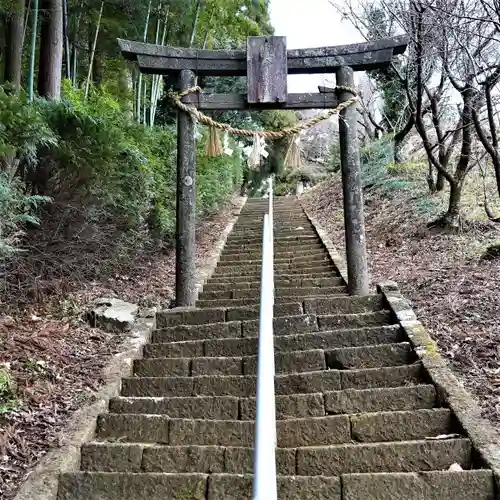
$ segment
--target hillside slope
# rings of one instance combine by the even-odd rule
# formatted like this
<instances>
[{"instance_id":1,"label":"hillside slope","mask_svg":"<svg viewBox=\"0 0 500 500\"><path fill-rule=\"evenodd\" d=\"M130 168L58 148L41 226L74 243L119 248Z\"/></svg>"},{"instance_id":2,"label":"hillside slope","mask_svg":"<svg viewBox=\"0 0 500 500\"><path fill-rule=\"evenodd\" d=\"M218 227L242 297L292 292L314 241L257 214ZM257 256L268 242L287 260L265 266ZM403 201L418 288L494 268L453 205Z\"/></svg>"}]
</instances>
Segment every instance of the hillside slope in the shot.
<instances>
[{"instance_id":1,"label":"hillside slope","mask_svg":"<svg viewBox=\"0 0 500 500\"><path fill-rule=\"evenodd\" d=\"M394 184L390 190L386 185L365 191L365 209L367 240L372 286L383 280L395 280L414 307L419 318L429 330L440 350L449 360L452 366L472 392L481 399L484 415L497 425L500 420L500 406L498 397L500 390L500 349L497 344L500 333L500 301L497 296L500 285L500 259L486 260L482 257L487 246L498 241L500 237L496 226L487 222L472 223L462 234L448 234L428 229L426 224L431 214L422 209L425 203L434 205L432 212L439 207L440 199L434 199L416 189L396 189ZM301 201L308 212L318 218L341 253L344 249L344 235L341 180L337 176L304 193Z\"/></svg>"}]
</instances>

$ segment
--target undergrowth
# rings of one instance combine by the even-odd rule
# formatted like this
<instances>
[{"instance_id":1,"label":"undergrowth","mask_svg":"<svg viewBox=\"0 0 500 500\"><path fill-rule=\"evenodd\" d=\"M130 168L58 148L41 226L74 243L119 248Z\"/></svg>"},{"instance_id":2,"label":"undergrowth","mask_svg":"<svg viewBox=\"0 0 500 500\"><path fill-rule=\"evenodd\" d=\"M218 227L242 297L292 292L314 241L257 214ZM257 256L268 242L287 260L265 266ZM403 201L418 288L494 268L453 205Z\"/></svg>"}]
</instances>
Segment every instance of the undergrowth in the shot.
<instances>
[{"instance_id":1,"label":"undergrowth","mask_svg":"<svg viewBox=\"0 0 500 500\"><path fill-rule=\"evenodd\" d=\"M436 220L448 209L449 187L447 182L443 191L431 193L427 184L428 164L423 153L420 157L415 156L403 163L394 163L393 146L390 135L377 139L360 148L360 157L363 189L366 194L371 193L382 199L390 199L395 201L407 211L427 222ZM488 221L488 216L485 209L485 196L494 213L500 212L496 183L493 173L493 169L489 168L486 173L478 169L473 169L466 178L461 200L461 212L464 221L468 221L467 227L474 227ZM336 142L331 145L327 166L328 173L340 174L340 155L339 144Z\"/></svg>"},{"instance_id":2,"label":"undergrowth","mask_svg":"<svg viewBox=\"0 0 500 500\"><path fill-rule=\"evenodd\" d=\"M32 225L38 224L41 204L52 202L69 210L76 207L87 223L113 221L125 230L136 230L145 226L157 237L168 244L174 237L175 217L176 133L172 126L148 128L132 121L116 99L102 87L93 89L86 100L82 90L74 90L68 81L64 84L62 101L56 102L41 99L30 105L24 96L17 98L0 89L0 158L2 167L0 177L0 259L13 252L28 222ZM210 158L206 156L200 139L198 153L197 206L200 216L213 212L232 195L241 182L243 166L240 154L236 149L232 156ZM46 207L49 214L52 207Z\"/></svg>"},{"instance_id":3,"label":"undergrowth","mask_svg":"<svg viewBox=\"0 0 500 500\"><path fill-rule=\"evenodd\" d=\"M172 125L148 127L133 121L127 108L103 86L92 88L87 99L81 89L74 89L67 80L63 86L63 96L60 102L41 99L29 104L24 94L17 97L0 89L0 262L7 280L22 281L31 274L43 280L48 266L43 266L45 273L22 267L24 251L34 256L34 265L39 266L42 258L50 259L49 267L54 265L51 252L70 255L74 249L79 261L75 266L87 266L88 272L82 274L85 279L96 273L113 274L116 262L127 262L129 256L148 249L170 248L175 238L176 175L176 129ZM198 216L214 214L241 186L244 164L240 150L231 142L232 156L206 157L204 135L198 141L196 192ZM61 266L61 272L70 272L67 263ZM8 291L8 284L2 283L4 293Z\"/></svg>"}]
</instances>

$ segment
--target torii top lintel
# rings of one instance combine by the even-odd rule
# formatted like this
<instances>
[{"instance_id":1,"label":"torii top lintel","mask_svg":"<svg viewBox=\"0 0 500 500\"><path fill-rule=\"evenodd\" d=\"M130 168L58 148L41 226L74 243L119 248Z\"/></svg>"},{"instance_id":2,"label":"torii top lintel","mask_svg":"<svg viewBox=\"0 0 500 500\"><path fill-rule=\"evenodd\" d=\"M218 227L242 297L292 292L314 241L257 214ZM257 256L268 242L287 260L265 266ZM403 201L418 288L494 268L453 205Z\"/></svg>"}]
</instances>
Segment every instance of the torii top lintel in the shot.
<instances>
[{"instance_id":1,"label":"torii top lintel","mask_svg":"<svg viewBox=\"0 0 500 500\"><path fill-rule=\"evenodd\" d=\"M123 55L127 59L137 61L142 72L152 74L166 74L173 73L183 70L193 70L197 75L216 76L247 76L247 51L241 50L206 50L187 48L179 48L118 39L119 45ZM382 39L376 41L337 46L307 49L286 50L286 62L288 74L301 74L330 73L342 66L349 66L355 71L382 69L389 65L393 56L405 52L408 42L407 34L394 37Z\"/></svg>"}]
</instances>

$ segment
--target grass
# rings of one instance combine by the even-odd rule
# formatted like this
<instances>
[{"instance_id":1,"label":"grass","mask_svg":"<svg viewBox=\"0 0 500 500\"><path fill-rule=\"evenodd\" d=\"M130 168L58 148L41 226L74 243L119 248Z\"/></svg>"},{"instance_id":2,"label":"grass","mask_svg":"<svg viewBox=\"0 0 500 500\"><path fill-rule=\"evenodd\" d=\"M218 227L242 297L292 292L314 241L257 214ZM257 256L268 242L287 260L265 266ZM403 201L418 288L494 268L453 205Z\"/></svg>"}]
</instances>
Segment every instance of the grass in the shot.
<instances>
[{"instance_id":1,"label":"grass","mask_svg":"<svg viewBox=\"0 0 500 500\"><path fill-rule=\"evenodd\" d=\"M5 366L0 368L0 415L5 414L16 408L19 404L15 394L16 385L9 368L6 364Z\"/></svg>"}]
</instances>

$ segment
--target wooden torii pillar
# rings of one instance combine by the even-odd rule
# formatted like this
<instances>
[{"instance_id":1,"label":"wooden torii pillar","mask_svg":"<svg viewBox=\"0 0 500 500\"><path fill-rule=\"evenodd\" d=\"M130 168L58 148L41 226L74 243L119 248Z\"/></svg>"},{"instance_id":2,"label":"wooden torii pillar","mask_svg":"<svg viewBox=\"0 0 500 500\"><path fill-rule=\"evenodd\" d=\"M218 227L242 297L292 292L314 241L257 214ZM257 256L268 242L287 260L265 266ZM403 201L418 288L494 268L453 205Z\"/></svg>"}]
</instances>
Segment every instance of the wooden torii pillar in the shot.
<instances>
[{"instance_id":1,"label":"wooden torii pillar","mask_svg":"<svg viewBox=\"0 0 500 500\"><path fill-rule=\"evenodd\" d=\"M201 110L286 109L330 109L353 96L347 91L310 93L288 94L287 89L287 74L302 74L336 73L337 86L354 88L353 72L387 68L393 56L405 52L408 41L407 35L370 42L321 48L287 50L285 36L248 37L247 50L204 50L163 46L118 39L123 57L137 62L141 72L149 74L173 74L177 76L178 90L185 90L194 86L196 76L247 76L247 94L222 94L204 93L187 95L182 101ZM176 245L176 306L194 306L196 294L195 249L196 150L194 136L194 124L190 116L179 112L178 123ZM356 106L351 106L341 112L339 125L348 275L348 290L351 295L367 294L369 290L357 125Z\"/></svg>"}]
</instances>

